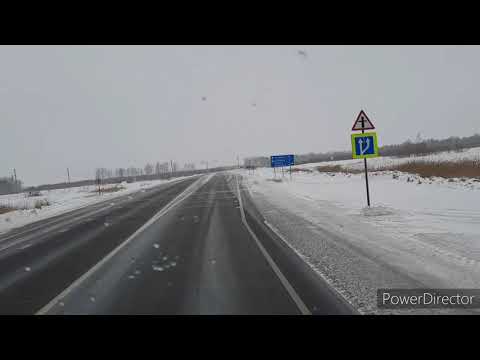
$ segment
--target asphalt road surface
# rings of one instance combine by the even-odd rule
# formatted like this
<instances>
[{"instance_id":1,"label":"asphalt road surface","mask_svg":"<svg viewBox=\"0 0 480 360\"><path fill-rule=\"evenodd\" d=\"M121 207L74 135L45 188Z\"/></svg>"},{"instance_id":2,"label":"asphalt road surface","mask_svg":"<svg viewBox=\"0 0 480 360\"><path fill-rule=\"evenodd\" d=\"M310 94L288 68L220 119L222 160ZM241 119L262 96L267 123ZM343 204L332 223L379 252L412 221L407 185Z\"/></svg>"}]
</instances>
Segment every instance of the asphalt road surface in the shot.
<instances>
[{"instance_id":1,"label":"asphalt road surface","mask_svg":"<svg viewBox=\"0 0 480 360\"><path fill-rule=\"evenodd\" d=\"M158 187L147 192L112 200L115 204L100 204L20 229L0 237L0 314L351 314L356 312L277 235L266 225L241 184L241 179L228 172L212 175L205 175Z\"/></svg>"}]
</instances>

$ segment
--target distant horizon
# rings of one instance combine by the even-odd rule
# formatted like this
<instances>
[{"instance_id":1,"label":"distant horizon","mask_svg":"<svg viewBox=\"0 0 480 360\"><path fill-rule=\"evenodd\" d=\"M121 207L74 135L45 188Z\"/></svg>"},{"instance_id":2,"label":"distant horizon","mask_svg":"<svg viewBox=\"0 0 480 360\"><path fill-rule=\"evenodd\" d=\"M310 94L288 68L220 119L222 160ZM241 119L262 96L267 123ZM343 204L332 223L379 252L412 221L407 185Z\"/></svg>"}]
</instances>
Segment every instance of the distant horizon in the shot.
<instances>
[{"instance_id":1,"label":"distant horizon","mask_svg":"<svg viewBox=\"0 0 480 360\"><path fill-rule=\"evenodd\" d=\"M0 142L4 148L0 155L0 174L7 176L16 168L18 177L30 184L61 183L67 178L66 169L70 168L71 181L90 178L96 168L142 167L148 162L175 160L181 164L189 162L201 167L204 160L215 166L236 164L237 160L262 154L325 152L350 148L350 128L362 108L376 127L379 144L396 144L419 133L426 138L443 138L458 134L464 136L480 132L480 123L477 118L480 87L480 46L404 46L283 45L150 46L30 45L0 46Z\"/></svg>"},{"instance_id":2,"label":"distant horizon","mask_svg":"<svg viewBox=\"0 0 480 360\"><path fill-rule=\"evenodd\" d=\"M422 137L422 141L434 140L438 141L442 141L446 140L450 138L466 138L474 136L479 136L480 133L473 133L475 134L462 136L463 135L452 135L448 137L440 138ZM337 152L350 152L352 148L348 148L348 149L317 152L312 151L304 153L293 153L294 155L299 156L311 154L325 154ZM61 184L68 183L67 180L59 182L51 183L34 184L36 185L26 184L22 184L22 187L25 188L37 187ZM416 140L413 138L408 138L402 142L391 144L379 144L379 147L397 145L410 141L414 142ZM243 160L250 158L268 157L276 154L268 154L264 155L254 155L240 160L240 164L244 165L242 161ZM74 181L70 183L74 183L86 181L90 181L94 180L95 176L93 175L88 178L78 179ZM236 163L232 164L219 166L210 167L211 169L216 168L235 166L238 164ZM184 169L181 165L178 172L191 171L188 169ZM197 167L193 170L205 170L205 167ZM12 176L0 176L0 178L9 178ZM19 181L23 180L17 176ZM143 168L143 166L139 166L137 168ZM93 174L95 169L92 169L92 174ZM116 179L116 176L111 177ZM128 167L122 167L125 169ZM146 175L144 174L139 176ZM126 178L127 176L123 176ZM152 163L154 165L156 164Z\"/></svg>"}]
</instances>

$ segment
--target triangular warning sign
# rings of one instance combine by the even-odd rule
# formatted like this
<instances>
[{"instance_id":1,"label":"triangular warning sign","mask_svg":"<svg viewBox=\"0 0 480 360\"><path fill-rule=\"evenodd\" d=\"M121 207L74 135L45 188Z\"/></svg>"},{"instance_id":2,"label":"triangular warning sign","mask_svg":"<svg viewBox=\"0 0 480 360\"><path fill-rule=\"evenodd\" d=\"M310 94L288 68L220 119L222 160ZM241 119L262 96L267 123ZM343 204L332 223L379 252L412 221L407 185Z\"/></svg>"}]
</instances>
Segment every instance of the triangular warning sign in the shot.
<instances>
[{"instance_id":1,"label":"triangular warning sign","mask_svg":"<svg viewBox=\"0 0 480 360\"><path fill-rule=\"evenodd\" d=\"M352 131L361 130L368 130L375 129L375 128L373 124L367 116L363 110L361 110L354 124L353 123Z\"/></svg>"}]
</instances>

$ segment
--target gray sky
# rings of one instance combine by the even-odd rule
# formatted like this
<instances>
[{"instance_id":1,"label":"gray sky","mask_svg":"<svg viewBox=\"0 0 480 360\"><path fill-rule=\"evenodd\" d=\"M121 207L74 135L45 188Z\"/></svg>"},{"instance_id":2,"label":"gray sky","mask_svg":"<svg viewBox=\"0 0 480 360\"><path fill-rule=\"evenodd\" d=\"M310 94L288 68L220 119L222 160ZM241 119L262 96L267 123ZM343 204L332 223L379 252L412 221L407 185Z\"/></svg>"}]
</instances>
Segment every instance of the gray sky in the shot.
<instances>
[{"instance_id":1,"label":"gray sky","mask_svg":"<svg viewBox=\"0 0 480 360\"><path fill-rule=\"evenodd\" d=\"M350 128L362 107L376 126L380 145L402 142L420 132L425 137L468 136L480 131L478 102L480 91L480 46L152 46L0 46L0 176L11 175L13 166L26 185L66 181L66 168L70 167L72 180L91 178L96 167L143 167L145 163L174 159L180 163L207 160L213 165L234 164L237 156L267 155L279 153L323 152L350 149ZM297 50L305 50L308 57L299 56Z\"/></svg>"}]
</instances>

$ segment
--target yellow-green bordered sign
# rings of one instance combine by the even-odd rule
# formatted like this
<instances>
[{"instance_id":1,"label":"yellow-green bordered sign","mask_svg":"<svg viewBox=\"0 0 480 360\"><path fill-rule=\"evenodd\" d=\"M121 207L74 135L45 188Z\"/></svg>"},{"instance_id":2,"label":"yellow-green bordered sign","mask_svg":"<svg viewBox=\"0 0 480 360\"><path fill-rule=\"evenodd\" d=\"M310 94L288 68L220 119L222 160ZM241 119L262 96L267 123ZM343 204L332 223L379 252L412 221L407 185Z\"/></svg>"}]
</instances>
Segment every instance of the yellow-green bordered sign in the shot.
<instances>
[{"instance_id":1,"label":"yellow-green bordered sign","mask_svg":"<svg viewBox=\"0 0 480 360\"><path fill-rule=\"evenodd\" d=\"M378 157L378 147L377 134L374 132L370 132L366 133L353 134L351 135L352 151L352 155L354 159L360 159Z\"/></svg>"}]
</instances>

